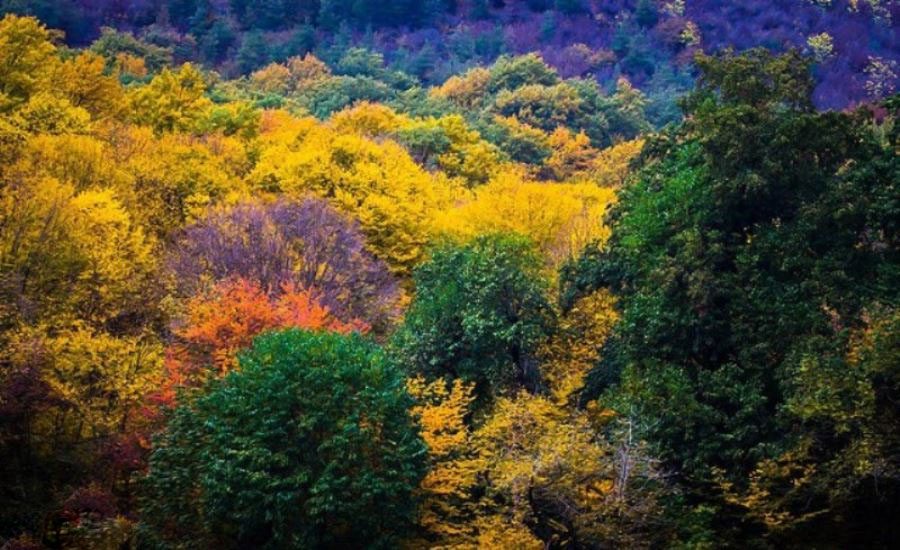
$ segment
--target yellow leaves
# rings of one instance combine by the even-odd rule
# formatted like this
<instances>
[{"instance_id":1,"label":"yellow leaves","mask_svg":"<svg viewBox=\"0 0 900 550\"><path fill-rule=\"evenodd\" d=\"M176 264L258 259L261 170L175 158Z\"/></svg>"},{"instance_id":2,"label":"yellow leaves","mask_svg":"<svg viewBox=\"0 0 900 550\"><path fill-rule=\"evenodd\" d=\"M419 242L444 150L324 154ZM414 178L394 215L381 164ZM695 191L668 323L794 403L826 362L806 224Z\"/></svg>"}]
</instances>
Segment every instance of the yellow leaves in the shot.
<instances>
[{"instance_id":1,"label":"yellow leaves","mask_svg":"<svg viewBox=\"0 0 900 550\"><path fill-rule=\"evenodd\" d=\"M124 92L118 81L118 74L105 75L106 61L102 56L85 51L58 65L52 77L55 90L70 101L73 106L83 108L95 118L106 118L118 116L124 106Z\"/></svg>"},{"instance_id":2,"label":"yellow leaves","mask_svg":"<svg viewBox=\"0 0 900 550\"><path fill-rule=\"evenodd\" d=\"M524 550L540 550L546 547L544 543L533 535L529 529L520 521L500 515L491 515L477 520L474 524L477 534L474 541L474 547L481 548L512 548Z\"/></svg>"},{"instance_id":3,"label":"yellow leaves","mask_svg":"<svg viewBox=\"0 0 900 550\"><path fill-rule=\"evenodd\" d=\"M191 64L185 64L176 72L165 67L148 85L136 88L129 93L129 105L133 119L136 123L150 126L158 134L171 131L186 132L193 130L211 105L211 101L205 96L206 84L200 71Z\"/></svg>"},{"instance_id":4,"label":"yellow leaves","mask_svg":"<svg viewBox=\"0 0 900 550\"><path fill-rule=\"evenodd\" d=\"M294 88L306 85L314 81L326 78L331 75L331 71L326 64L311 54L307 53L304 57L295 56L287 60L286 64L294 83Z\"/></svg>"},{"instance_id":5,"label":"yellow leaves","mask_svg":"<svg viewBox=\"0 0 900 550\"><path fill-rule=\"evenodd\" d=\"M419 525L440 539L453 539L463 532L456 524L462 523L463 507L471 489L475 486L481 463L474 459L472 450L469 444L470 433L465 421L473 399L474 386L458 379L451 383L441 379L428 383L421 376L407 380L407 390L416 402L410 412L419 422L422 436L429 449L430 469L420 484L420 489L423 499L420 509Z\"/></svg>"},{"instance_id":6,"label":"yellow leaves","mask_svg":"<svg viewBox=\"0 0 900 550\"><path fill-rule=\"evenodd\" d=\"M609 230L603 223L603 217L607 209L616 199L614 191L589 184L546 184L526 180L521 171L506 169L494 177L488 184L477 188L454 209L441 215L437 221L438 232L459 238L469 238L477 234L495 232L516 232L530 237L546 259L548 268L554 271L566 260L580 253L586 245L597 240L602 241L608 237Z\"/></svg>"},{"instance_id":7,"label":"yellow leaves","mask_svg":"<svg viewBox=\"0 0 900 550\"><path fill-rule=\"evenodd\" d=\"M307 53L305 57L292 57L283 64L277 63L272 63L252 73L249 80L252 89L263 93L285 95L292 93L305 86L331 75L330 69L321 61L311 54Z\"/></svg>"},{"instance_id":8,"label":"yellow leaves","mask_svg":"<svg viewBox=\"0 0 900 550\"><path fill-rule=\"evenodd\" d=\"M430 383L421 378L414 378L407 381L407 389L417 402L412 412L419 419L422 435L429 447L431 470L421 484L423 499L419 523L430 535L432 546L448 548L495 547L540 547L541 543L529 529L539 514L539 509L578 511L597 518L615 487L612 451L595 440L596 434L588 415L568 410L547 398L523 392L514 397L500 398L476 429L466 423L468 409L472 402L472 388L458 380L450 383L441 379ZM548 523L560 537L572 536L569 528L552 520Z\"/></svg>"},{"instance_id":9,"label":"yellow leaves","mask_svg":"<svg viewBox=\"0 0 900 550\"><path fill-rule=\"evenodd\" d=\"M73 244L85 261L85 267L79 278L84 286L85 316L106 318L117 315L127 299L139 290L138 284L141 279L149 274L153 267L152 249L140 228L132 225L128 214L114 197L110 189L84 191L70 202L75 217L71 230Z\"/></svg>"},{"instance_id":10,"label":"yellow leaves","mask_svg":"<svg viewBox=\"0 0 900 550\"><path fill-rule=\"evenodd\" d=\"M619 143L602 151L593 161L591 168L592 180L602 187L620 187L624 182L629 172L628 168L631 161L639 155L644 145L644 139L637 139Z\"/></svg>"},{"instance_id":11,"label":"yellow leaves","mask_svg":"<svg viewBox=\"0 0 900 550\"><path fill-rule=\"evenodd\" d=\"M568 312L560 318L559 330L540 352L543 358L542 373L550 388L551 394L559 404L568 404L576 392L582 388L585 376L596 364L599 358L599 350L618 318L613 297L607 290L601 289L578 300Z\"/></svg>"},{"instance_id":12,"label":"yellow leaves","mask_svg":"<svg viewBox=\"0 0 900 550\"><path fill-rule=\"evenodd\" d=\"M432 89L430 93L435 97L446 99L464 108L471 108L482 101L486 95L488 83L490 79L490 70L480 67L469 70L461 76L452 76L442 85Z\"/></svg>"},{"instance_id":13,"label":"yellow leaves","mask_svg":"<svg viewBox=\"0 0 900 550\"><path fill-rule=\"evenodd\" d=\"M443 130L450 142L450 148L438 157L438 164L450 177L462 177L470 187L485 183L500 169L502 164L499 150L493 145L482 139L478 132L471 129L461 115L449 115L433 120L433 124Z\"/></svg>"},{"instance_id":14,"label":"yellow leaves","mask_svg":"<svg viewBox=\"0 0 900 550\"><path fill-rule=\"evenodd\" d=\"M21 17L7 13L0 22L0 112L6 111L29 99L32 94L47 87L49 83L48 79L54 64L58 62L54 56L56 49L52 41L60 35L56 32L47 30L35 17Z\"/></svg>"},{"instance_id":15,"label":"yellow leaves","mask_svg":"<svg viewBox=\"0 0 900 550\"><path fill-rule=\"evenodd\" d=\"M119 164L133 182L119 193L135 215L135 219L152 234L165 237L199 215L212 202L243 194L243 187L235 172L247 161L240 157L246 153L231 140L222 137L208 141L215 149L184 136L168 134L156 138L148 129L133 128L116 135L113 149L119 157Z\"/></svg>"},{"instance_id":16,"label":"yellow leaves","mask_svg":"<svg viewBox=\"0 0 900 550\"><path fill-rule=\"evenodd\" d=\"M46 133L53 134L76 133L84 133L90 130L90 115L86 110L71 104L67 99L53 95L48 92L38 92L30 97L28 101L19 109L14 118L23 129L31 133Z\"/></svg>"},{"instance_id":17,"label":"yellow leaves","mask_svg":"<svg viewBox=\"0 0 900 550\"><path fill-rule=\"evenodd\" d=\"M341 133L358 133L368 137L375 137L384 135L410 123L408 117L398 114L388 107L383 105L364 101L356 104L333 115L330 120L335 130Z\"/></svg>"},{"instance_id":18,"label":"yellow leaves","mask_svg":"<svg viewBox=\"0 0 900 550\"><path fill-rule=\"evenodd\" d=\"M15 335L11 347L13 364L23 364L41 357L49 361L48 368L43 369L43 381L48 384L55 394L73 407L75 417L71 419L75 437L94 437L119 431L131 413L148 393L158 386L162 369L162 349L158 342L144 336L129 336L117 337L94 330L81 323L76 323L52 337L44 336L41 329L24 330ZM43 350L35 356L35 349Z\"/></svg>"},{"instance_id":19,"label":"yellow leaves","mask_svg":"<svg viewBox=\"0 0 900 550\"><path fill-rule=\"evenodd\" d=\"M126 53L117 53L115 57L114 68L122 75L133 78L143 78L147 76L148 72L144 58Z\"/></svg>"},{"instance_id":20,"label":"yellow leaves","mask_svg":"<svg viewBox=\"0 0 900 550\"><path fill-rule=\"evenodd\" d=\"M249 76L253 87L265 93L272 93L283 94L287 93L291 77L291 72L286 66L276 63L272 63L254 72Z\"/></svg>"},{"instance_id":21,"label":"yellow leaves","mask_svg":"<svg viewBox=\"0 0 900 550\"><path fill-rule=\"evenodd\" d=\"M535 513L535 506L546 506L550 509L576 509L584 513L603 507L604 488L612 487L609 471L612 460L605 448L595 442L595 431L582 413L568 412L544 397L521 393L513 399L505 398L498 400L491 415L473 435L473 444L488 471L486 479L490 481L485 493L492 503L489 507L509 518L516 518L522 529ZM568 529L560 527L560 531L563 535Z\"/></svg>"},{"instance_id":22,"label":"yellow leaves","mask_svg":"<svg viewBox=\"0 0 900 550\"><path fill-rule=\"evenodd\" d=\"M431 458L439 460L447 457L453 452L463 449L467 441L467 427L464 421L474 398L473 394L474 386L457 379L451 383L440 379L428 384L421 376L407 380L407 390L417 403L411 410L412 415L419 419L422 436L429 448Z\"/></svg>"},{"instance_id":23,"label":"yellow leaves","mask_svg":"<svg viewBox=\"0 0 900 550\"><path fill-rule=\"evenodd\" d=\"M404 148L392 141L376 142L357 133L345 134L313 121L293 121L277 116L263 120L262 148L258 162L248 178L252 186L262 190L300 196L311 193L327 199L359 221L371 251L387 262L396 273L406 273L420 260L430 235L430 219L450 202L452 187L447 180L427 173L411 159ZM349 124L354 114L349 112L343 120Z\"/></svg>"},{"instance_id":24,"label":"yellow leaves","mask_svg":"<svg viewBox=\"0 0 900 550\"><path fill-rule=\"evenodd\" d=\"M574 134L565 127L559 127L549 136L548 143L552 151L550 157L544 162L544 169L554 180L561 181L575 177L583 179L586 173L591 167L592 162L596 155L596 150L591 146L589 137L583 132Z\"/></svg>"},{"instance_id":25,"label":"yellow leaves","mask_svg":"<svg viewBox=\"0 0 900 550\"><path fill-rule=\"evenodd\" d=\"M79 191L94 186L108 186L125 190L131 183L131 177L116 164L113 153L104 141L87 135L65 134L67 135L38 135L30 138L19 162L15 167L16 171L25 174L45 174L72 185Z\"/></svg>"}]
</instances>

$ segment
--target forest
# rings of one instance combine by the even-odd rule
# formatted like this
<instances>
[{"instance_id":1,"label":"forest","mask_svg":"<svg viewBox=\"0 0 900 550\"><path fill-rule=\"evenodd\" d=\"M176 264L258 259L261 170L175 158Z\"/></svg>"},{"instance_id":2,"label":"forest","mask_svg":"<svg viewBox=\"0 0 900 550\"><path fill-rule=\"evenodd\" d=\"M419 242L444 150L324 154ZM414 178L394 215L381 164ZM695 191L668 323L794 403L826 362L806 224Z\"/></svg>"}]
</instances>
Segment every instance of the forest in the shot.
<instances>
[{"instance_id":1,"label":"forest","mask_svg":"<svg viewBox=\"0 0 900 550\"><path fill-rule=\"evenodd\" d=\"M604 549L900 548L900 32L900 2L885 0L381 0L0 0L0 549Z\"/></svg>"}]
</instances>

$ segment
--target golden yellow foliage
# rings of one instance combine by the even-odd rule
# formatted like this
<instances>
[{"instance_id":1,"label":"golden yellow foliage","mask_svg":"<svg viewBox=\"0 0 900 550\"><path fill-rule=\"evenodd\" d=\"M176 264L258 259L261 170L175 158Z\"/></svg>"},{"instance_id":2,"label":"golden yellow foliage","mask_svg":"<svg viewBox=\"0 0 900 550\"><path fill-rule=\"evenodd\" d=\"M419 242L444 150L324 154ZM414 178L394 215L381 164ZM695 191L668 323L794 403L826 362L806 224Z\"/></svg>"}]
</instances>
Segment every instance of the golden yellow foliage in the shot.
<instances>
[{"instance_id":1,"label":"golden yellow foliage","mask_svg":"<svg viewBox=\"0 0 900 550\"><path fill-rule=\"evenodd\" d=\"M331 203L358 220L367 238L370 249L398 273L407 273L421 258L432 231L430 222L437 212L449 205L454 185L446 178L428 173L414 162L403 147L390 140L377 142L357 134L344 134L312 120L294 120L277 115L264 121L259 160L248 178L252 187L261 191L279 192L295 197L312 194L328 199Z\"/></svg>"},{"instance_id":2,"label":"golden yellow foliage","mask_svg":"<svg viewBox=\"0 0 900 550\"><path fill-rule=\"evenodd\" d=\"M585 415L565 411L545 397L522 393L514 398L503 398L497 402L491 415L472 436L473 445L478 451L478 460L486 470L483 478L487 480L484 496L477 509L482 510L474 520L473 528L478 534L476 540L496 541L515 540L527 543L528 525L547 512L561 521L546 524L554 531L553 538L561 544L575 535L571 529L582 530L581 518L594 518L604 508L606 500L613 487L610 450L595 440L596 435ZM503 517L502 524L492 519L491 515Z\"/></svg>"},{"instance_id":3,"label":"golden yellow foliage","mask_svg":"<svg viewBox=\"0 0 900 550\"><path fill-rule=\"evenodd\" d=\"M72 199L73 221L70 232L74 246L83 259L83 268L79 276L83 318L101 320L118 315L129 301L142 291L141 280L150 275L154 265L151 246L146 239L141 228L133 225L128 214L114 197L110 189L84 191Z\"/></svg>"},{"instance_id":4,"label":"golden yellow foliage","mask_svg":"<svg viewBox=\"0 0 900 550\"><path fill-rule=\"evenodd\" d=\"M75 107L84 108L95 120L120 116L124 107L125 94L119 82L117 73L106 75L106 62L104 58L96 54L88 52L82 52L75 57L65 61L57 66L52 78L55 90L68 100Z\"/></svg>"},{"instance_id":5,"label":"golden yellow foliage","mask_svg":"<svg viewBox=\"0 0 900 550\"><path fill-rule=\"evenodd\" d=\"M471 108L483 100L487 93L487 88L490 77L490 72L487 68L476 67L459 76L452 76L442 85L432 89L430 93L436 97L446 99L464 108Z\"/></svg>"},{"instance_id":6,"label":"golden yellow foliage","mask_svg":"<svg viewBox=\"0 0 900 550\"><path fill-rule=\"evenodd\" d=\"M234 201L244 195L242 182L236 172L247 163L238 156L246 153L232 140L220 137L210 141L216 149L182 135L168 134L157 137L148 129L132 127L115 135L111 144L120 167L127 173L131 181L130 188L118 191L136 219L149 233L159 236L169 235L204 212L207 206L216 201Z\"/></svg>"},{"instance_id":7,"label":"golden yellow foliage","mask_svg":"<svg viewBox=\"0 0 900 550\"><path fill-rule=\"evenodd\" d=\"M363 101L336 113L331 117L330 121L335 130L341 133L357 133L369 137L376 137L385 135L409 124L408 117L398 114L389 107L380 104Z\"/></svg>"},{"instance_id":8,"label":"golden yellow foliage","mask_svg":"<svg viewBox=\"0 0 900 550\"><path fill-rule=\"evenodd\" d=\"M296 56L287 60L286 65L289 70L292 80L291 85L293 89L309 84L311 82L330 76L331 72L327 65L312 54L308 53L303 57Z\"/></svg>"},{"instance_id":9,"label":"golden yellow foliage","mask_svg":"<svg viewBox=\"0 0 900 550\"><path fill-rule=\"evenodd\" d=\"M590 144L590 140L584 132L574 133L561 125L549 136L548 143L552 151L550 157L544 162L544 170L549 177L558 181L568 180L573 178L584 179L587 171L591 168L597 152Z\"/></svg>"},{"instance_id":10,"label":"golden yellow foliage","mask_svg":"<svg viewBox=\"0 0 900 550\"><path fill-rule=\"evenodd\" d=\"M55 56L56 48L52 41L60 36L58 32L49 30L35 18L6 14L0 22L0 112L9 110L28 100L32 94L48 87L53 69L58 60Z\"/></svg>"},{"instance_id":11,"label":"golden yellow foliage","mask_svg":"<svg viewBox=\"0 0 900 550\"><path fill-rule=\"evenodd\" d=\"M120 74L135 78L142 78L147 76L148 72L144 58L135 56L127 53L118 53L115 58L115 62L114 67L118 70Z\"/></svg>"},{"instance_id":12,"label":"golden yellow foliage","mask_svg":"<svg viewBox=\"0 0 900 550\"><path fill-rule=\"evenodd\" d=\"M288 92L292 76L288 67L278 63L272 63L252 73L250 77L250 80L254 88L265 93L273 93L284 94Z\"/></svg>"},{"instance_id":13,"label":"golden yellow foliage","mask_svg":"<svg viewBox=\"0 0 900 550\"><path fill-rule=\"evenodd\" d=\"M541 372L549 387L551 395L558 404L564 405L570 404L576 392L582 388L585 376L596 364L599 358L599 350L618 318L613 297L607 290L602 289L579 299L560 319L558 331L545 345L541 352L543 359Z\"/></svg>"},{"instance_id":14,"label":"golden yellow foliage","mask_svg":"<svg viewBox=\"0 0 900 550\"><path fill-rule=\"evenodd\" d=\"M438 230L443 234L462 239L468 239L478 234L494 232L516 232L530 237L546 259L548 268L555 270L566 260L578 254L589 243L608 238L609 230L603 223L604 212L617 200L614 191L586 183L560 184L540 183L527 180L521 170L507 168L486 184L463 196L456 208L441 215L437 222Z\"/></svg>"},{"instance_id":15,"label":"golden yellow foliage","mask_svg":"<svg viewBox=\"0 0 900 550\"><path fill-rule=\"evenodd\" d=\"M599 185L605 187L618 187L623 184L628 174L629 163L640 154L644 144L643 138L629 141L624 141L601 151L593 161L591 168L591 179Z\"/></svg>"},{"instance_id":16,"label":"golden yellow foliage","mask_svg":"<svg viewBox=\"0 0 900 550\"><path fill-rule=\"evenodd\" d=\"M13 169L22 174L44 174L71 185L79 192L93 186L107 186L117 189L127 189L131 184L131 178L116 161L115 155L106 142L90 135L62 134L64 135L37 135L29 139L18 162Z\"/></svg>"},{"instance_id":17,"label":"golden yellow foliage","mask_svg":"<svg viewBox=\"0 0 900 550\"><path fill-rule=\"evenodd\" d=\"M27 329L15 334L10 349L10 360L14 365L27 364L42 358L50 363L42 369L44 382L69 406L58 409L63 415L52 420L74 439L91 438L122 432L146 395L158 386L162 370L162 346L151 337L135 336L116 337L92 329L82 323L76 323L52 337L45 336L43 329Z\"/></svg>"},{"instance_id":18,"label":"golden yellow foliage","mask_svg":"<svg viewBox=\"0 0 900 550\"><path fill-rule=\"evenodd\" d=\"M206 86L203 76L197 68L190 64L185 64L176 71L165 68L147 85L133 89L128 95L131 114L136 123L149 126L158 134L171 131L188 132L194 129L212 105L211 101L205 96Z\"/></svg>"},{"instance_id":19,"label":"golden yellow foliage","mask_svg":"<svg viewBox=\"0 0 900 550\"><path fill-rule=\"evenodd\" d=\"M53 134L76 133L87 133L91 128L91 118L89 113L84 109L74 106L66 98L56 96L49 92L41 91L31 96L16 113L14 120L25 131L31 133L46 133Z\"/></svg>"},{"instance_id":20,"label":"golden yellow foliage","mask_svg":"<svg viewBox=\"0 0 900 550\"><path fill-rule=\"evenodd\" d=\"M463 178L467 185L471 187L485 183L502 168L500 153L497 147L482 139L479 133L469 127L462 115L447 115L434 121L435 125L443 130L450 142L450 148L438 157L438 166L451 176Z\"/></svg>"},{"instance_id":21,"label":"golden yellow foliage","mask_svg":"<svg viewBox=\"0 0 900 550\"><path fill-rule=\"evenodd\" d=\"M433 536L442 539L451 539L463 535L463 504L468 497L470 491L476 484L480 465L472 456L469 427L465 423L473 398L474 386L457 379L452 384L442 379L427 383L421 376L407 380L407 389L416 402L410 413L420 421L421 434L429 450L430 469L420 484L420 490L423 500L420 506L419 525Z\"/></svg>"}]
</instances>

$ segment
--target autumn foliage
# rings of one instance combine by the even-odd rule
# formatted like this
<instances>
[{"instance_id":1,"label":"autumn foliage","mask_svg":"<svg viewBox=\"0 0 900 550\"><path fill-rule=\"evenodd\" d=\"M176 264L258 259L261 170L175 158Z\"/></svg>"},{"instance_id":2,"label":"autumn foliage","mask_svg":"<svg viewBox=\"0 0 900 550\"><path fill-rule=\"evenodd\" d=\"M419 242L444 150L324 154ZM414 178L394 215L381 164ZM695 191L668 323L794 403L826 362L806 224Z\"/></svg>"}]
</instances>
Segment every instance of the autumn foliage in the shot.
<instances>
[{"instance_id":1,"label":"autumn foliage","mask_svg":"<svg viewBox=\"0 0 900 550\"><path fill-rule=\"evenodd\" d=\"M170 0L166 2L60 2L0 0L0 12L35 14L82 37L72 43L31 15L4 15L0 28L0 548L746 548L898 547L900 504L898 327L898 103L890 30L892 2L782 2L770 3L548 1L496 2ZM806 45L779 55L760 49L701 52L721 35L704 13L734 13L736 34L765 27L761 43ZM818 111L829 92L868 101L844 112ZM839 17L856 30L846 36L799 33ZM839 87L828 83L848 62L857 78Z\"/></svg>"}]
</instances>

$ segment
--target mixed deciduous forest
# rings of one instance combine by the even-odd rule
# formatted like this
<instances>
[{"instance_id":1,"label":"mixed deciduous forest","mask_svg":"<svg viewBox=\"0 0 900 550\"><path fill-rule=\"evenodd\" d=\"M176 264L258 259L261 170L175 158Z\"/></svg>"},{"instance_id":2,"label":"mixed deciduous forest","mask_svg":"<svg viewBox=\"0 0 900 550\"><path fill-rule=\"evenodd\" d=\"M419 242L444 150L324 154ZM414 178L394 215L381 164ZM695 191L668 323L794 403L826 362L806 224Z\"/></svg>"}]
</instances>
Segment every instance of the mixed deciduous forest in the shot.
<instances>
[{"instance_id":1,"label":"mixed deciduous forest","mask_svg":"<svg viewBox=\"0 0 900 550\"><path fill-rule=\"evenodd\" d=\"M428 548L593 549L617 548L897 548L900 543L900 99L900 3L889 0L381 0L0 0L0 549Z\"/></svg>"}]
</instances>

